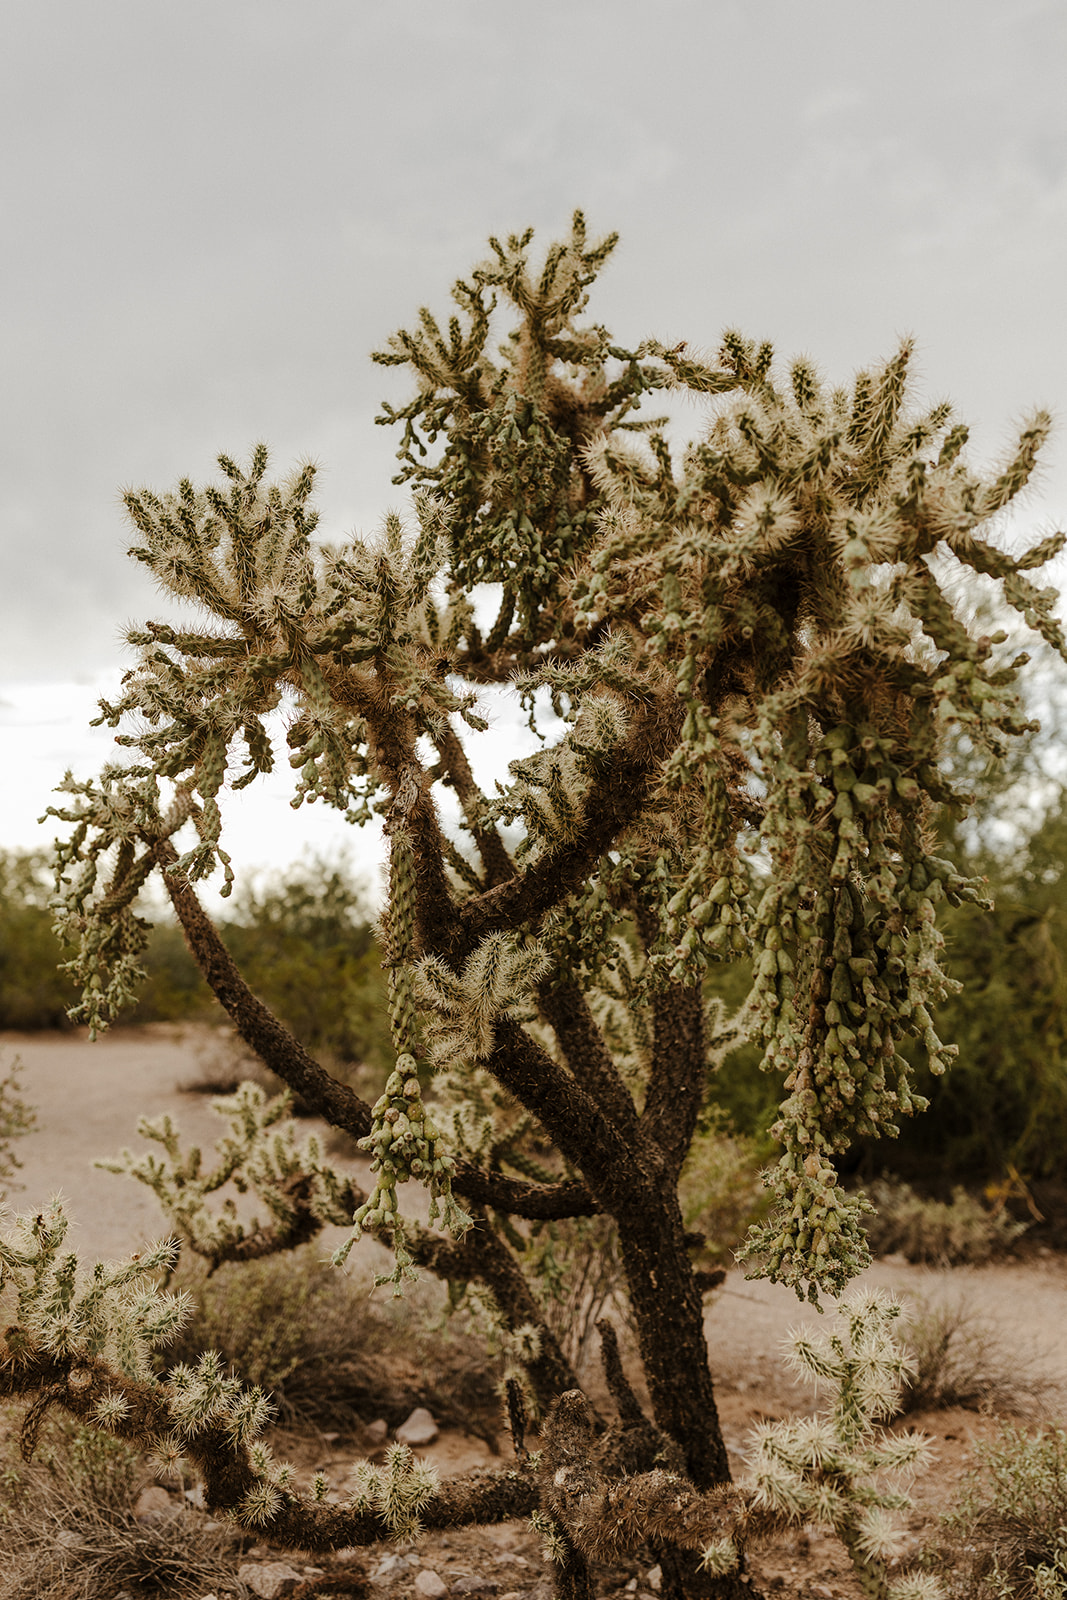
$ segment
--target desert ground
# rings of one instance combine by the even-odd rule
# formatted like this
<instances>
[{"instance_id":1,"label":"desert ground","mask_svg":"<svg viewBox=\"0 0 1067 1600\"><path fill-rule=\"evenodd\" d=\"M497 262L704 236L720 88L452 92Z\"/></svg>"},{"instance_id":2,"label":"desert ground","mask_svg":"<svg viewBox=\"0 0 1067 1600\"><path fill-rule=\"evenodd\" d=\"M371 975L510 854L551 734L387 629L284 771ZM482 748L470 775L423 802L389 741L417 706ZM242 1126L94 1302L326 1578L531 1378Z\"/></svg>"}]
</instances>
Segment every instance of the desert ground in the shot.
<instances>
[{"instance_id":1,"label":"desert ground","mask_svg":"<svg viewBox=\"0 0 1067 1600\"><path fill-rule=\"evenodd\" d=\"M206 1096L188 1087L226 1068L224 1043L210 1032L157 1026L116 1032L92 1044L80 1033L0 1036L0 1069L21 1059L23 1097L36 1109L37 1127L17 1143L22 1167L8 1205L20 1209L36 1208L60 1192L75 1222L70 1241L85 1262L124 1254L166 1231L158 1206L147 1187L92 1167L92 1159L139 1146L138 1117L170 1113L188 1141L210 1146L223 1129ZM975 1318L1008 1372L1020 1375L1027 1420L1061 1422L1067 1415L1067 1258L1047 1251L1031 1250L983 1267L933 1269L890 1258L875 1263L861 1281L890 1290L913 1304L959 1303ZM784 1373L779 1357L787 1332L798 1324L830 1322L785 1289L747 1280L736 1268L708 1299L707 1332L727 1442L740 1472L747 1432L757 1420L812 1409L812 1396ZM385 1596L480 1593L536 1600L548 1595L537 1535L521 1524L436 1538L398 1554L384 1547L359 1555L373 1592ZM908 1420L932 1435L937 1463L915 1486L915 1509L908 1515L907 1546L913 1550L937 1537L938 1515L950 1505L961 1477L973 1466L975 1446L997 1428L988 1410L943 1410ZM828 1535L806 1530L753 1556L753 1576L768 1592L825 1599L859 1596L842 1551ZM368 1444L357 1430L352 1436L318 1436L305 1446L308 1467L325 1465L338 1481ZM487 1461L491 1455L484 1441L447 1429L423 1453L446 1470ZM639 1561L602 1579L603 1595L655 1594L657 1573ZM241 1554L246 1565L282 1559L258 1546ZM311 1592L328 1581L296 1563ZM435 1572L442 1588L419 1576ZM234 1582L232 1595L253 1593Z\"/></svg>"}]
</instances>

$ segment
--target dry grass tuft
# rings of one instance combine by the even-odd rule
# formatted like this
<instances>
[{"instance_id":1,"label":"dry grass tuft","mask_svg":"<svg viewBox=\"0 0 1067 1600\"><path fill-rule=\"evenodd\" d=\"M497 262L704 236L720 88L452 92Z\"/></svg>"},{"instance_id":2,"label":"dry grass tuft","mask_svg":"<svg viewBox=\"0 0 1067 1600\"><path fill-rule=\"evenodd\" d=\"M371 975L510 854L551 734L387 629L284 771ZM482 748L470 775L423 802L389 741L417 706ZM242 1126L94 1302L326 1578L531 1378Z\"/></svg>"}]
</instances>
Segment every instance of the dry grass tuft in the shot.
<instances>
[{"instance_id":1,"label":"dry grass tuft","mask_svg":"<svg viewBox=\"0 0 1067 1600\"><path fill-rule=\"evenodd\" d=\"M901 1409L904 1414L958 1407L994 1415L1025 1416L1033 1414L1052 1386L1036 1369L1034 1357L1006 1347L1001 1336L964 1296L934 1303L918 1297L911 1302L911 1320L900 1332L916 1370L910 1383L903 1391Z\"/></svg>"}]
</instances>

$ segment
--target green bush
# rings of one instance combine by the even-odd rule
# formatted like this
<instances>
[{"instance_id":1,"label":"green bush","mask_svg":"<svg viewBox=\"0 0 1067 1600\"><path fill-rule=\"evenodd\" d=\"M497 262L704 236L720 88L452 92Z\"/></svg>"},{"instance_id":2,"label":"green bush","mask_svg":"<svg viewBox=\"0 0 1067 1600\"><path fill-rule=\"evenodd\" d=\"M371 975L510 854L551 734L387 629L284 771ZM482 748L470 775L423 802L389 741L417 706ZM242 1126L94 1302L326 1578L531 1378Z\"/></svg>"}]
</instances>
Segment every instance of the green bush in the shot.
<instances>
[{"instance_id":1,"label":"green bush","mask_svg":"<svg viewBox=\"0 0 1067 1600\"><path fill-rule=\"evenodd\" d=\"M342 865L311 858L276 876L237 891L233 913L222 929L225 942L249 984L310 1051L326 1051L343 1061L366 1060L384 1068L391 1065L386 990L365 897Z\"/></svg>"},{"instance_id":2,"label":"green bush","mask_svg":"<svg viewBox=\"0 0 1067 1600\"><path fill-rule=\"evenodd\" d=\"M864 1222L873 1255L902 1254L909 1262L945 1266L982 1263L1007 1252L1026 1227L1014 1221L1005 1211L991 1212L959 1186L954 1189L949 1203L918 1195L908 1184L882 1179L868 1185L866 1191L876 1209Z\"/></svg>"},{"instance_id":3,"label":"green bush","mask_svg":"<svg viewBox=\"0 0 1067 1600\"><path fill-rule=\"evenodd\" d=\"M44 855L39 853L0 851L0 1028L19 1031L68 1026L67 1009L77 1001L77 989L59 966L65 958L63 946L53 931L50 901L52 873Z\"/></svg>"},{"instance_id":4,"label":"green bush","mask_svg":"<svg viewBox=\"0 0 1067 1600\"><path fill-rule=\"evenodd\" d=\"M1015 1427L1006 1427L992 1444L975 1446L981 1466L968 1482L960 1506L948 1521L969 1560L960 1563L958 1552L956 1593L970 1600L1063 1600L1067 1593L1067 1433L1057 1428L1029 1434Z\"/></svg>"},{"instance_id":5,"label":"green bush","mask_svg":"<svg viewBox=\"0 0 1067 1600\"><path fill-rule=\"evenodd\" d=\"M257 993L309 1049L332 1057L336 1063L364 1062L376 1072L391 1063L385 990L372 924L362 893L342 864L310 859L238 892L230 917L221 927L225 941ZM27 1030L69 1027L67 1012L78 997L62 966L69 954L52 929L51 872L42 854L0 851L0 1029ZM187 949L180 927L171 919L155 922L141 962L146 976L129 1019L133 1024L219 1019L219 1008Z\"/></svg>"}]
</instances>

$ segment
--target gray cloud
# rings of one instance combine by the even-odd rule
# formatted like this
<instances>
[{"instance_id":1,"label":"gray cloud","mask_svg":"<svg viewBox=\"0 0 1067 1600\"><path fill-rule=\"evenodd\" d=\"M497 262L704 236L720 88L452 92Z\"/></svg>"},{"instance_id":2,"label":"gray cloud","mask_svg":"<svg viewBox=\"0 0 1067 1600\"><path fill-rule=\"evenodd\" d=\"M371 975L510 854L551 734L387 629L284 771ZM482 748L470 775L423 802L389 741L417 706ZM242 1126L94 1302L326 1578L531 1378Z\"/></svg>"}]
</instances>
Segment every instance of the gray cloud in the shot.
<instances>
[{"instance_id":1,"label":"gray cloud","mask_svg":"<svg viewBox=\"0 0 1067 1600\"><path fill-rule=\"evenodd\" d=\"M660 0L543 0L535 9L465 0L382 6L365 1L187 0L178 8L136 0L40 0L5 17L0 332L5 353L0 472L0 681L61 679L112 667L122 622L153 608L142 574L128 562L116 495L121 484L207 474L218 448L239 452L264 436L284 463L304 453L324 459L323 498L329 528L370 524L394 500L391 439L372 422L380 394L402 392L403 380L370 366L368 352L426 299L443 306L451 280L479 254L488 231L559 226L580 202L595 228L619 227L624 239L594 311L629 340L654 332L710 345L730 322L845 372L887 353L902 330L919 335L924 385L956 396L983 449L995 449L1030 402L1063 405L1065 132L1060 79L1067 29L1060 1L908 0L877 9L837 0ZM1060 438L1034 514L1067 516L1067 453Z\"/></svg>"}]
</instances>

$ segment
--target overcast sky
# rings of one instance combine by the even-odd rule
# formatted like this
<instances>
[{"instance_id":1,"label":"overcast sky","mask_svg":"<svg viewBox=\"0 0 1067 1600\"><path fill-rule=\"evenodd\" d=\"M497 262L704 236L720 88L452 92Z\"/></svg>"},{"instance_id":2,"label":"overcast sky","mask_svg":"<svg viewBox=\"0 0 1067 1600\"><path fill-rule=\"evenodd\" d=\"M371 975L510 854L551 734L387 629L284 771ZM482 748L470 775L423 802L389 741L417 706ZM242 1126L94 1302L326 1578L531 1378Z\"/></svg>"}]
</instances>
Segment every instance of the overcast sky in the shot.
<instances>
[{"instance_id":1,"label":"overcast sky","mask_svg":"<svg viewBox=\"0 0 1067 1600\"><path fill-rule=\"evenodd\" d=\"M590 311L628 344L649 335L713 348L724 325L772 339L784 357L804 350L839 378L889 353L902 332L918 337L921 394L954 399L982 456L997 457L1030 406L1049 405L1059 421L1043 476L1026 509L1035 529L1067 524L1067 117L1063 87L1067 23L1064 0L650 0L200 0L8 0L0 27L0 115L3 125L0 676L0 846L29 844L50 783L72 762L87 776L108 748L82 731L95 694L122 668L121 627L156 604L142 570L127 560L118 488L209 475L218 449L240 454L264 437L281 467L306 454L318 459L325 530L370 529L401 494L391 486L393 437L372 422L379 399L406 397L404 376L372 367L368 353L423 303L447 310L449 284L483 254L486 235L534 225L544 240L581 204L594 232L619 229L622 241ZM295 855L305 813L277 832L281 787L247 818L246 861ZM321 821L311 833L320 844L338 831Z\"/></svg>"}]
</instances>

